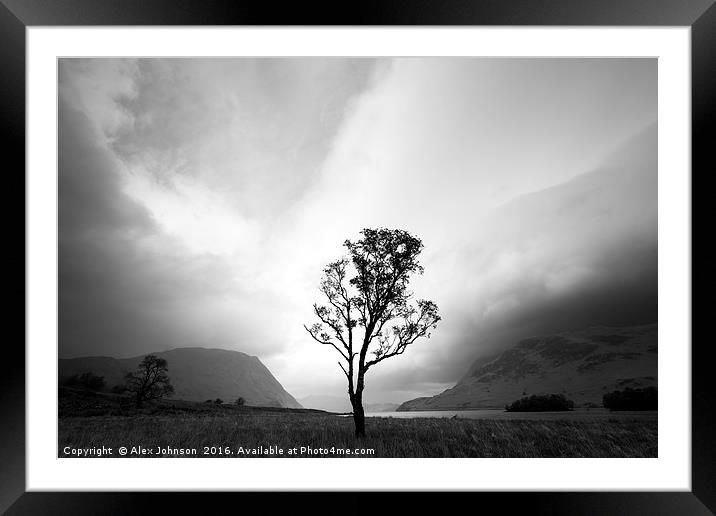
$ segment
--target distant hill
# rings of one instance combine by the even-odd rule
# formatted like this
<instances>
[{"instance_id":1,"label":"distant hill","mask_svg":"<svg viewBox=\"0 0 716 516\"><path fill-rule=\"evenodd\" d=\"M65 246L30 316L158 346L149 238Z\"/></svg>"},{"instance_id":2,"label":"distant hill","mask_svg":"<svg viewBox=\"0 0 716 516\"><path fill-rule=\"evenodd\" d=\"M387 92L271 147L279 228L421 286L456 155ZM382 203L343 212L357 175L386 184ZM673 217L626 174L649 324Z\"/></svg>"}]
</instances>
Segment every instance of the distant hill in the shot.
<instances>
[{"instance_id":1,"label":"distant hill","mask_svg":"<svg viewBox=\"0 0 716 516\"><path fill-rule=\"evenodd\" d=\"M352 412L352 408L347 394L343 397L327 395L309 395L299 400L304 407L309 408L323 410L331 412L344 413ZM387 412L396 410L399 405L398 403L364 403L364 412Z\"/></svg>"},{"instance_id":2,"label":"distant hill","mask_svg":"<svg viewBox=\"0 0 716 516\"><path fill-rule=\"evenodd\" d=\"M389 412L396 411L400 404L398 403L367 403L363 405L366 413L375 412Z\"/></svg>"},{"instance_id":3,"label":"distant hill","mask_svg":"<svg viewBox=\"0 0 716 516\"><path fill-rule=\"evenodd\" d=\"M424 397L408 401L399 406L398 411L449 409L461 409L502 407L522 397L535 394L563 394L579 407L591 403L601 406L603 394L628 387L657 386L657 324L632 327L592 327L583 331L528 338L520 341L513 347L495 356L480 359L473 363L465 376L453 387L433 397Z\"/></svg>"},{"instance_id":4,"label":"distant hill","mask_svg":"<svg viewBox=\"0 0 716 516\"><path fill-rule=\"evenodd\" d=\"M239 397L244 397L247 405L273 407L301 408L300 404L288 393L258 358L241 352L218 349L196 348L179 348L167 351L152 353L168 362L168 373L175 390L172 398L199 401L220 398L229 404ZM60 381L75 374L90 371L97 375L104 377L108 387L123 384L125 374L136 369L144 355L131 358L119 359L108 357L84 357L59 360L59 375Z\"/></svg>"}]
</instances>

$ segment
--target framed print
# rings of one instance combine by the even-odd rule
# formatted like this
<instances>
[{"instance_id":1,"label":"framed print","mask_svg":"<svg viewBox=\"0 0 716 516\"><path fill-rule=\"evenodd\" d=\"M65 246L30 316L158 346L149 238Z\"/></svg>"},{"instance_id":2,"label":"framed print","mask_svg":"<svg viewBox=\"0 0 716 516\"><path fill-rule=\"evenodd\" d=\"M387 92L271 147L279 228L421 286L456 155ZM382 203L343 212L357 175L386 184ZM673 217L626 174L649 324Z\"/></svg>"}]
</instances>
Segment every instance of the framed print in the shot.
<instances>
[{"instance_id":1,"label":"framed print","mask_svg":"<svg viewBox=\"0 0 716 516\"><path fill-rule=\"evenodd\" d=\"M3 507L12 513L41 512L46 504L93 512L92 504L125 504L122 513L165 503L155 491L281 492L288 509L307 491L344 491L358 503L379 491L469 492L501 504L524 503L537 512L592 512L707 513L714 508L711 400L705 347L692 337L692 172L709 164L706 129L712 124L715 8L708 2L601 5L510 3L497 7L440 4L379 6L350 18L315 8L275 12L252 3L156 3L149 7L78 1L5 3L3 14L4 101L10 146L25 171L25 341L4 389ZM490 491L529 492L509 500Z\"/></svg>"}]
</instances>

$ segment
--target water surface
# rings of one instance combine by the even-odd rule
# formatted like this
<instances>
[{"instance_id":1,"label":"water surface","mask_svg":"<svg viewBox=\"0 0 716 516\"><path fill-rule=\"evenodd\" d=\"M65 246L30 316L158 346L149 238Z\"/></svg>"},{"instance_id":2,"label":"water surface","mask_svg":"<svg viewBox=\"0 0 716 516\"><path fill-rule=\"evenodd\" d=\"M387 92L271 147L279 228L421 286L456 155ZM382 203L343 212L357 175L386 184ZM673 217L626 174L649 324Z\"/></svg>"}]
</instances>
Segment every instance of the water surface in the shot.
<instances>
[{"instance_id":1,"label":"water surface","mask_svg":"<svg viewBox=\"0 0 716 516\"><path fill-rule=\"evenodd\" d=\"M465 410L457 411L453 410L437 411L378 412L366 413L366 417L403 418L455 418L476 419L526 419L535 420L560 419L648 419L657 417L657 411L627 411L611 412L605 409L576 409L572 411L544 412L507 412L503 409L481 409L479 410Z\"/></svg>"}]
</instances>

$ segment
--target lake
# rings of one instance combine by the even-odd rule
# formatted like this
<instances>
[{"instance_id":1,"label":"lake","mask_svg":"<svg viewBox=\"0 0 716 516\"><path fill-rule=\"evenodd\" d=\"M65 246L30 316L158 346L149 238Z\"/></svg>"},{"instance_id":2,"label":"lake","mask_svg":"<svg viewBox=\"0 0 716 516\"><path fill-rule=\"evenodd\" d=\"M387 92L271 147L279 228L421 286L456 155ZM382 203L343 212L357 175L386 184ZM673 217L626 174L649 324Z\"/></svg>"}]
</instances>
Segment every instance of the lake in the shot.
<instances>
[{"instance_id":1,"label":"lake","mask_svg":"<svg viewBox=\"0 0 716 516\"><path fill-rule=\"evenodd\" d=\"M572 411L552 412L507 412L503 409L480 409L482 410L442 411L420 411L398 412L374 412L366 413L366 417L395 418L450 418L455 417L469 419L523 419L535 420L554 419L653 419L657 418L657 411L627 411L611 412L605 409L577 409Z\"/></svg>"}]
</instances>

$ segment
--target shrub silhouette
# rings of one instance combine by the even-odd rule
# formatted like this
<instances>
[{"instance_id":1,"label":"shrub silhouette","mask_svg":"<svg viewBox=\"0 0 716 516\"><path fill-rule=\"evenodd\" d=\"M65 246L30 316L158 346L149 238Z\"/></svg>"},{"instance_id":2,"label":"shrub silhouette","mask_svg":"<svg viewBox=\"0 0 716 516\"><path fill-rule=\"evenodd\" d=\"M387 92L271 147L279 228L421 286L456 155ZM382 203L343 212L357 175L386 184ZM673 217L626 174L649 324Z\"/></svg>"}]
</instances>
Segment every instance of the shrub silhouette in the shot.
<instances>
[{"instance_id":1,"label":"shrub silhouette","mask_svg":"<svg viewBox=\"0 0 716 516\"><path fill-rule=\"evenodd\" d=\"M551 394L547 395L533 395L528 397L524 397L512 403L505 406L505 410L509 412L528 412L551 411L568 411L573 409L575 403L571 400L569 400L562 394Z\"/></svg>"},{"instance_id":2,"label":"shrub silhouette","mask_svg":"<svg viewBox=\"0 0 716 516\"><path fill-rule=\"evenodd\" d=\"M245 404L245 399L242 397L236 398L235 405L240 406L246 405Z\"/></svg>"},{"instance_id":3,"label":"shrub silhouette","mask_svg":"<svg viewBox=\"0 0 716 516\"><path fill-rule=\"evenodd\" d=\"M79 374L76 374L66 379L64 383L67 386L80 388L92 391L100 391L104 390L106 383L104 377L96 375L90 371Z\"/></svg>"},{"instance_id":4,"label":"shrub silhouette","mask_svg":"<svg viewBox=\"0 0 716 516\"><path fill-rule=\"evenodd\" d=\"M115 385L111 388L111 392L115 394L122 394L126 392L127 390L125 385Z\"/></svg>"},{"instance_id":5,"label":"shrub silhouette","mask_svg":"<svg viewBox=\"0 0 716 516\"><path fill-rule=\"evenodd\" d=\"M622 391L619 390L608 393L603 396L603 405L611 411L638 410L658 410L658 395L656 387L647 387L645 388L627 388Z\"/></svg>"}]
</instances>

